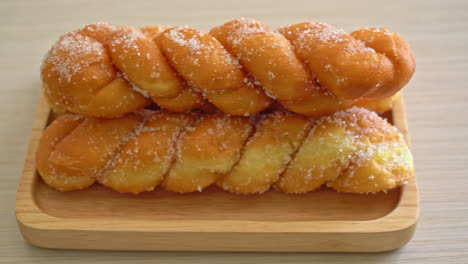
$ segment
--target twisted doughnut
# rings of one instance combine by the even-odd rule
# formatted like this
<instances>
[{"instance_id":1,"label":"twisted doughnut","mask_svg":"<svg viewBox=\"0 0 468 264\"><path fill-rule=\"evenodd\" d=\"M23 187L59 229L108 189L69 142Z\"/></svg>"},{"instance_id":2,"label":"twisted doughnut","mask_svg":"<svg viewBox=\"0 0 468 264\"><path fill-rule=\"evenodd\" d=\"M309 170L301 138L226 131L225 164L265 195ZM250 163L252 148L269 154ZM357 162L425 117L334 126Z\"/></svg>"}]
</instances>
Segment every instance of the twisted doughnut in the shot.
<instances>
[{"instance_id":1,"label":"twisted doughnut","mask_svg":"<svg viewBox=\"0 0 468 264\"><path fill-rule=\"evenodd\" d=\"M383 99L395 94L408 82L414 71L414 58L409 46L400 36L386 29L361 29L348 34L321 23L302 23L284 27L275 32L259 22L251 19L237 19L212 29L209 34L187 27L147 27L140 30L131 27L102 24L88 25L81 29L63 35L47 54L42 64L41 75L46 95L54 108L62 108L81 115L111 118L139 109L153 102L168 110L182 112L202 107L209 102L224 112L233 115L250 115L266 109L274 100L278 100L288 110L309 116L323 116L352 106L358 98Z\"/></svg>"},{"instance_id":2,"label":"twisted doughnut","mask_svg":"<svg viewBox=\"0 0 468 264\"><path fill-rule=\"evenodd\" d=\"M291 113L278 111L249 117L239 117L216 114L188 114L159 111L140 111L115 119L86 118L73 115L65 115L56 120L45 130L38 146L36 161L39 173L44 181L53 188L65 191L87 188L96 181L120 192L138 193L151 190L160 185L168 190L181 193L199 191L208 186L214 184L228 191L241 194L261 193L272 187L286 193L304 193L314 190L324 184L340 192L365 193L383 191L400 186L412 176L413 171L412 156L400 133L392 126L373 112L357 107L353 107L314 121Z\"/></svg>"}]
</instances>

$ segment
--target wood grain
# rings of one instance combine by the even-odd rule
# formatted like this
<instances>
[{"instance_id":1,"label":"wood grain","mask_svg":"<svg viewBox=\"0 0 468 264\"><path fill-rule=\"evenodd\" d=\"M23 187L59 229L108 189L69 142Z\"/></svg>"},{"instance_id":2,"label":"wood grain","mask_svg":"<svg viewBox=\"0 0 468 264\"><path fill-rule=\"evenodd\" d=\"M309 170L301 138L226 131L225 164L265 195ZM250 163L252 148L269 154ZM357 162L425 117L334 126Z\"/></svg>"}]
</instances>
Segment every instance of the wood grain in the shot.
<instances>
[{"instance_id":1,"label":"wood grain","mask_svg":"<svg viewBox=\"0 0 468 264\"><path fill-rule=\"evenodd\" d=\"M389 192L370 195L358 195L339 193L325 188L304 195L289 195L271 190L261 195L235 195L214 187L202 192L182 195L164 191L160 188L137 196L121 194L97 185L82 191L63 193L50 188L38 177L35 162L35 153L43 131L53 117L45 97L41 95L22 176L18 188L15 211L19 227L25 239L34 245L47 248L128 250L247 251L296 252L378 252L396 249L407 243L414 233L419 213L418 195L415 180L411 179L407 185ZM408 139L408 130L402 97L395 102L391 112L384 114Z\"/></svg>"},{"instance_id":2,"label":"wood grain","mask_svg":"<svg viewBox=\"0 0 468 264\"><path fill-rule=\"evenodd\" d=\"M466 174L468 170L468 146L465 140L468 136L468 92L467 86L468 58L468 22L468 6L464 0L446 1L372 1L368 0L346 1L240 1L137 1L0 1L0 81L0 121L2 125L0 132L2 184L0 188L0 262L11 263L81 263L85 262L102 263L145 263L152 261L167 263L283 263L287 262L304 263L318 262L325 263L468 263L468 206L466 202L468 196ZM189 252L182 253L69 251L65 250L46 250L30 246L24 242L18 230L14 214L15 194L22 168L40 92L39 67L44 54L60 33L74 29L84 24L99 21L139 26L159 23L172 25L187 24L204 30L239 16L254 17L274 27L301 21L321 21L350 30L365 26L380 26L389 28L401 34L411 45L416 55L417 69L415 76L404 90L421 201L421 216L415 236L408 245L397 251L377 254L278 254L250 253L246 254Z\"/></svg>"}]
</instances>

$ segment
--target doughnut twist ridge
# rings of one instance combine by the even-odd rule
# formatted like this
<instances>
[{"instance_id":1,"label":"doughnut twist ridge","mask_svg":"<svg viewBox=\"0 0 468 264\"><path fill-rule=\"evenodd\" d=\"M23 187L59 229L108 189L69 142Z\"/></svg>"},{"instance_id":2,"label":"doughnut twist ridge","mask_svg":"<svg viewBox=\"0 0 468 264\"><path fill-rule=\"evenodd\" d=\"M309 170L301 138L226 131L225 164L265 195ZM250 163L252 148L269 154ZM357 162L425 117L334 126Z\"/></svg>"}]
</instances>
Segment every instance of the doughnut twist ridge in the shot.
<instances>
[{"instance_id":1,"label":"doughnut twist ridge","mask_svg":"<svg viewBox=\"0 0 468 264\"><path fill-rule=\"evenodd\" d=\"M46 94L53 108L60 109L83 115L110 118L117 117L148 105L152 101L161 107L173 111L182 112L213 105L225 113L233 115L251 115L266 109L275 99L287 110L309 116L318 117L351 107L360 98L377 100L387 98L395 94L410 80L415 68L414 58L408 43L398 35L386 29L376 28L363 28L349 34L322 23L303 23L286 26L274 31L260 22L250 19L237 19L212 29L209 34L189 27L147 27L140 30L127 26L118 26L107 24L93 24L63 35L45 56L41 71L41 75Z\"/></svg>"},{"instance_id":2,"label":"doughnut twist ridge","mask_svg":"<svg viewBox=\"0 0 468 264\"><path fill-rule=\"evenodd\" d=\"M215 184L225 190L240 194L251 194L265 192L272 187L286 193L304 193L312 191L325 184L339 192L370 193L388 190L402 185L413 176L412 154L398 130L373 112L356 106L316 120L312 120L287 112L276 111L249 117L240 117L215 114L190 114L143 110L115 119L86 118L73 115L65 115L54 121L45 131L40 141L36 158L37 168L43 180L52 187L64 191L87 188L96 181L119 192L139 193L152 190L159 185L168 190L181 193L201 191L206 187Z\"/></svg>"}]
</instances>

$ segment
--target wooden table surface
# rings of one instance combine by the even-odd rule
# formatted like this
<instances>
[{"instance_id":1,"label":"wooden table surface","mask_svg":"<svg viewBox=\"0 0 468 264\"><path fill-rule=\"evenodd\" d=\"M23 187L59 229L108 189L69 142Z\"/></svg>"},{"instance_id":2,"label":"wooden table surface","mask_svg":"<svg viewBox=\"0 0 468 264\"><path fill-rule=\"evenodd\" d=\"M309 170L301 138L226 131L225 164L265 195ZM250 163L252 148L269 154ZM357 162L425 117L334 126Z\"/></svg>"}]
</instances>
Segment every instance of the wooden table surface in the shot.
<instances>
[{"instance_id":1,"label":"wooden table surface","mask_svg":"<svg viewBox=\"0 0 468 264\"><path fill-rule=\"evenodd\" d=\"M11 263L107 263L115 260L119 263L144 263L150 261L159 261L169 263L235 263L239 262L258 263L309 263L313 261L324 263L468 263L468 84L468 3L464 1L333 1L253 1L175 1L76 1L0 1L0 166L1 170L0 201L0 262ZM376 254L291 254L253 253L167 252L124 252L53 250L37 248L24 242L17 228L14 213L15 193L23 165L29 136L41 88L39 69L44 54L60 34L86 24L100 21L137 26L156 24L178 25L185 24L205 30L237 17L254 17L273 27L301 21L321 21L349 30L366 26L377 26L386 27L401 34L411 45L416 55L417 67L416 73L404 91L421 201L420 221L415 235L408 245L396 251Z\"/></svg>"}]
</instances>

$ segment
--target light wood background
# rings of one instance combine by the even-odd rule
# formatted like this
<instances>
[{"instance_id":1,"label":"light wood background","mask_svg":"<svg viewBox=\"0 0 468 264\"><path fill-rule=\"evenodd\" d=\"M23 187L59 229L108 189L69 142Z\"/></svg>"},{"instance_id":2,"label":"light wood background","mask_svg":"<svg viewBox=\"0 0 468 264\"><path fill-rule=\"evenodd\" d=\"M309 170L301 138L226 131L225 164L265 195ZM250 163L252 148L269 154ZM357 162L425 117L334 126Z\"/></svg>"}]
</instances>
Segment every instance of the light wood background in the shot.
<instances>
[{"instance_id":1,"label":"light wood background","mask_svg":"<svg viewBox=\"0 0 468 264\"><path fill-rule=\"evenodd\" d=\"M468 1L382 1L368 0L346 1L322 0L317 2L288 0L274 1L237 0L227 1L179 1L175 0L153 1L76 1L0 1L0 8L0 191L0 262L11 263L111 263L143 263L151 261L170 263L310 263L316 260L325 263L468 263L468 21ZM380 26L389 28L401 34L411 45L416 55L417 71L410 83L404 90L421 200L421 213L419 225L412 241L408 245L397 251L375 254L294 254L179 252L119 252L52 250L36 248L24 242L17 228L14 213L15 194L23 164L32 123L41 89L39 69L43 55L62 32L72 30L84 24L100 21L137 26L156 24L180 25L185 24L206 30L213 26L241 16L257 18L274 27L301 21L321 21L349 30L366 26Z\"/></svg>"}]
</instances>

